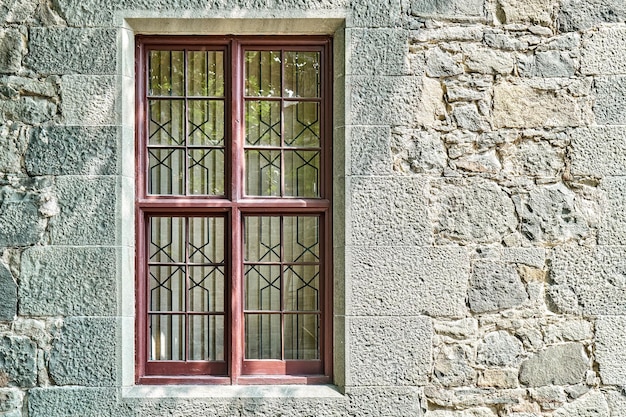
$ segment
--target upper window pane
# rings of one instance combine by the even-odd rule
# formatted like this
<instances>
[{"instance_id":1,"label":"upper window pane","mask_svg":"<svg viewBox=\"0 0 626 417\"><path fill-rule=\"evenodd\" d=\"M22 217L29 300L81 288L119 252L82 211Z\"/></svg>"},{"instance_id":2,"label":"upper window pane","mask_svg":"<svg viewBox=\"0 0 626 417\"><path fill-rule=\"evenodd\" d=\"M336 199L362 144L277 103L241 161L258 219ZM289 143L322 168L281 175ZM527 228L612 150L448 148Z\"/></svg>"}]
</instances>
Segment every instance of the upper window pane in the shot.
<instances>
[{"instance_id":1,"label":"upper window pane","mask_svg":"<svg viewBox=\"0 0 626 417\"><path fill-rule=\"evenodd\" d=\"M245 96L260 96L269 97L281 95L281 53L274 51L247 51L245 54Z\"/></svg>"},{"instance_id":2,"label":"upper window pane","mask_svg":"<svg viewBox=\"0 0 626 417\"><path fill-rule=\"evenodd\" d=\"M289 51L284 54L285 64L285 72L284 97L296 97L311 98L320 96L320 52L307 52Z\"/></svg>"},{"instance_id":3,"label":"upper window pane","mask_svg":"<svg viewBox=\"0 0 626 417\"><path fill-rule=\"evenodd\" d=\"M224 55L222 51L192 51L188 53L189 96L205 96L224 97L224 65L223 63Z\"/></svg>"},{"instance_id":4,"label":"upper window pane","mask_svg":"<svg viewBox=\"0 0 626 417\"><path fill-rule=\"evenodd\" d=\"M182 96L184 93L184 51L151 51L149 55L149 89L148 94L152 96Z\"/></svg>"}]
</instances>

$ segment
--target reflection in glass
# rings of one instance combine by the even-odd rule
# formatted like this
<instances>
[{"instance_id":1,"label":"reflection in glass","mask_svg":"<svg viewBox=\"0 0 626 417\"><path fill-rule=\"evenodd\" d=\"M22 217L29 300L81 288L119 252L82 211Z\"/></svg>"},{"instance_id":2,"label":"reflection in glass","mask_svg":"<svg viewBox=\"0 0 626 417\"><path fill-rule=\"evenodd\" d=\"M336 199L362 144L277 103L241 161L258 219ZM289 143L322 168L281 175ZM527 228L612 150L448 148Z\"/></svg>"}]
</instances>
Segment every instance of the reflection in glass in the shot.
<instances>
[{"instance_id":1,"label":"reflection in glass","mask_svg":"<svg viewBox=\"0 0 626 417\"><path fill-rule=\"evenodd\" d=\"M281 359L282 355L281 324L281 314L245 314L245 355L246 359Z\"/></svg>"},{"instance_id":2,"label":"reflection in glass","mask_svg":"<svg viewBox=\"0 0 626 417\"><path fill-rule=\"evenodd\" d=\"M224 153L223 149L200 149L197 148L189 150L188 156L189 177L189 194L194 195L224 195L224 172L225 168L224 159Z\"/></svg>"},{"instance_id":3,"label":"reflection in glass","mask_svg":"<svg viewBox=\"0 0 626 417\"><path fill-rule=\"evenodd\" d=\"M245 96L259 96L268 97L281 95L281 56L280 52L270 51L245 51Z\"/></svg>"},{"instance_id":4,"label":"reflection in glass","mask_svg":"<svg viewBox=\"0 0 626 417\"><path fill-rule=\"evenodd\" d=\"M310 360L319 359L319 316L312 314L291 314L285 316L284 332L285 344L285 359L289 359Z\"/></svg>"},{"instance_id":5,"label":"reflection in glass","mask_svg":"<svg viewBox=\"0 0 626 417\"><path fill-rule=\"evenodd\" d=\"M185 193L184 186L185 159L184 150L180 149L162 148L151 148L149 152L148 193L152 194L169 195L179 195Z\"/></svg>"},{"instance_id":6,"label":"reflection in glass","mask_svg":"<svg viewBox=\"0 0 626 417\"><path fill-rule=\"evenodd\" d=\"M184 360L185 356L185 333L184 316L180 315L150 315L150 337L151 341L150 360Z\"/></svg>"},{"instance_id":7,"label":"reflection in glass","mask_svg":"<svg viewBox=\"0 0 626 417\"><path fill-rule=\"evenodd\" d=\"M149 100L149 145L184 145L185 142L184 137L184 100Z\"/></svg>"},{"instance_id":8,"label":"reflection in glass","mask_svg":"<svg viewBox=\"0 0 626 417\"><path fill-rule=\"evenodd\" d=\"M225 123L224 102L216 100L194 100L189 102L188 144L192 146L196 145L200 146L205 145L224 145L224 127Z\"/></svg>"},{"instance_id":9,"label":"reflection in glass","mask_svg":"<svg viewBox=\"0 0 626 417\"><path fill-rule=\"evenodd\" d=\"M151 51L149 55L148 70L148 94L152 96L182 96L184 93L184 51Z\"/></svg>"},{"instance_id":10,"label":"reflection in glass","mask_svg":"<svg viewBox=\"0 0 626 417\"><path fill-rule=\"evenodd\" d=\"M320 52L287 51L285 54L285 74L284 93L285 97L304 97L311 98L320 96Z\"/></svg>"},{"instance_id":11,"label":"reflection in glass","mask_svg":"<svg viewBox=\"0 0 626 417\"><path fill-rule=\"evenodd\" d=\"M289 146L306 147L320 147L320 126L319 103L311 102L297 102L289 101L285 103L284 116L285 120L284 125L285 145Z\"/></svg>"},{"instance_id":12,"label":"reflection in glass","mask_svg":"<svg viewBox=\"0 0 626 417\"><path fill-rule=\"evenodd\" d=\"M189 318L189 360L224 361L224 316L208 315L191 315Z\"/></svg>"},{"instance_id":13,"label":"reflection in glass","mask_svg":"<svg viewBox=\"0 0 626 417\"><path fill-rule=\"evenodd\" d=\"M275 265L247 265L245 271L244 295L245 301L245 310L264 310L279 311L281 308L281 280L280 267Z\"/></svg>"},{"instance_id":14,"label":"reflection in glass","mask_svg":"<svg viewBox=\"0 0 626 417\"><path fill-rule=\"evenodd\" d=\"M189 96L203 96L224 97L224 64L223 60L224 54L222 51L190 51L188 54Z\"/></svg>"},{"instance_id":15,"label":"reflection in glass","mask_svg":"<svg viewBox=\"0 0 626 417\"><path fill-rule=\"evenodd\" d=\"M273 151L245 150L246 172L246 183L245 185L246 195L257 196L280 196L281 164L281 151Z\"/></svg>"},{"instance_id":16,"label":"reflection in glass","mask_svg":"<svg viewBox=\"0 0 626 417\"><path fill-rule=\"evenodd\" d=\"M316 151L284 151L285 177L285 187L284 194L287 196L314 197L319 197L319 187L320 153Z\"/></svg>"}]
</instances>

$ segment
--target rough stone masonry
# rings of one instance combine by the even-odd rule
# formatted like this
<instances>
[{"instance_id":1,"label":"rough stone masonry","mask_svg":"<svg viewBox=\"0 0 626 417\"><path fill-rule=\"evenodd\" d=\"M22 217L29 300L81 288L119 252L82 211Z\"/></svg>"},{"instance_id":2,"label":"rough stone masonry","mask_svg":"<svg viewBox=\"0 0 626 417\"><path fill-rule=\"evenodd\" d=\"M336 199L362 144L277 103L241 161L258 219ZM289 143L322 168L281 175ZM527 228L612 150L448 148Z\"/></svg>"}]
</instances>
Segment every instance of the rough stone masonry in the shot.
<instances>
[{"instance_id":1,"label":"rough stone masonry","mask_svg":"<svg viewBox=\"0 0 626 417\"><path fill-rule=\"evenodd\" d=\"M199 416L626 417L626 22L626 1L616 0L5 0L0 3L0 380L0 417L122 416ZM343 18L345 23L335 31L335 80L335 384L341 395L250 395L178 397L167 390L147 398L126 395L133 382L124 377L124 358L134 356L121 342L134 308L122 302L126 283L135 281L132 269L133 241L124 238L123 227L132 227L132 193L124 192L133 180L133 119L121 107L134 82L132 66L123 58L127 40L138 33L124 18L171 18Z\"/></svg>"}]
</instances>

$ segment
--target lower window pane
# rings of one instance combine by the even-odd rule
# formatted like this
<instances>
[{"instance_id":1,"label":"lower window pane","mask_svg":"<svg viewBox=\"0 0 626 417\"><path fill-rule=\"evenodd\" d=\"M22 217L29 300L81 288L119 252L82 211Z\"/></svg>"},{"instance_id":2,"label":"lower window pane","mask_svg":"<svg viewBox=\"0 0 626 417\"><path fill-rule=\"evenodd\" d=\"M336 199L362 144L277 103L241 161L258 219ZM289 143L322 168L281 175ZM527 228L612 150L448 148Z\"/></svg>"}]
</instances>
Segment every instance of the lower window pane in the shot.
<instances>
[{"instance_id":1,"label":"lower window pane","mask_svg":"<svg viewBox=\"0 0 626 417\"><path fill-rule=\"evenodd\" d=\"M280 314L245 314L245 351L246 359L281 359L281 318Z\"/></svg>"},{"instance_id":2,"label":"lower window pane","mask_svg":"<svg viewBox=\"0 0 626 417\"><path fill-rule=\"evenodd\" d=\"M185 345L184 344L185 336L184 316L180 315L151 315L150 320L150 337L151 343L150 356L150 360L184 360Z\"/></svg>"},{"instance_id":3,"label":"lower window pane","mask_svg":"<svg viewBox=\"0 0 626 417\"><path fill-rule=\"evenodd\" d=\"M285 359L312 360L319 359L319 319L318 315L308 314L296 314L292 315L285 315Z\"/></svg>"},{"instance_id":4,"label":"lower window pane","mask_svg":"<svg viewBox=\"0 0 626 417\"><path fill-rule=\"evenodd\" d=\"M218 315L213 316L201 315L193 315L189 317L190 322L189 333L189 360L210 360L208 361L224 360L224 316Z\"/></svg>"}]
</instances>

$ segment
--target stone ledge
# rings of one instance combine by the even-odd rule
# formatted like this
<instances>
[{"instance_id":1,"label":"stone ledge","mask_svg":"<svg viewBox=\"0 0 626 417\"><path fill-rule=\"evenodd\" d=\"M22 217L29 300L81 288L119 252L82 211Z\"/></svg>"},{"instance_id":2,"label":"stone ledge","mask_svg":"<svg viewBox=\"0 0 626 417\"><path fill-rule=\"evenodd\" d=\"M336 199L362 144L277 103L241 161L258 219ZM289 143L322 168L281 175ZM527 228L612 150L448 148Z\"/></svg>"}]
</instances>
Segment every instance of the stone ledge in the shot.
<instances>
[{"instance_id":1,"label":"stone ledge","mask_svg":"<svg viewBox=\"0 0 626 417\"><path fill-rule=\"evenodd\" d=\"M211 398L336 398L340 399L344 397L333 385L322 385L318 386L274 385L226 386L222 385L216 386L176 385L177 386L165 385L161 386L135 386L122 388L121 392L122 398L141 398L152 399L175 398L200 398L204 399Z\"/></svg>"}]
</instances>

